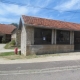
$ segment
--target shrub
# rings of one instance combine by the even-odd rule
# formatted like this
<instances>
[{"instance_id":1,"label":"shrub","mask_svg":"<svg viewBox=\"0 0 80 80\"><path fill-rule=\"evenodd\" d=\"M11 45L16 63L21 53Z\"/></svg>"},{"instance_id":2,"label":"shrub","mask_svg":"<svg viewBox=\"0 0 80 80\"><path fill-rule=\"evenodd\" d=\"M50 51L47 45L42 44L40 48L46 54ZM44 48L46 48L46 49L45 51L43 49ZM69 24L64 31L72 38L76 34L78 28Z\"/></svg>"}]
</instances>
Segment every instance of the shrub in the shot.
<instances>
[{"instance_id":1,"label":"shrub","mask_svg":"<svg viewBox=\"0 0 80 80\"><path fill-rule=\"evenodd\" d=\"M7 49L9 49L15 46L16 44L15 40L12 40L12 41L6 44L4 48Z\"/></svg>"},{"instance_id":2,"label":"shrub","mask_svg":"<svg viewBox=\"0 0 80 80\"><path fill-rule=\"evenodd\" d=\"M17 45L16 44L15 40L13 40L9 43L13 46Z\"/></svg>"}]
</instances>

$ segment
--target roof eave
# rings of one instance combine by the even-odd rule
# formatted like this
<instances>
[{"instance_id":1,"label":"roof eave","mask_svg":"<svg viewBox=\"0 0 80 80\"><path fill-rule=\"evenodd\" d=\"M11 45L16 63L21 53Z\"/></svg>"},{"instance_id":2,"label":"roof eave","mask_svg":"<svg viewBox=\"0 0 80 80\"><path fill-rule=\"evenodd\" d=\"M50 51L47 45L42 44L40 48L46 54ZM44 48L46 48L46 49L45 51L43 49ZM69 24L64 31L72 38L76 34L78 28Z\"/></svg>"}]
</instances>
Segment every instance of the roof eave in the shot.
<instances>
[{"instance_id":1,"label":"roof eave","mask_svg":"<svg viewBox=\"0 0 80 80\"><path fill-rule=\"evenodd\" d=\"M56 25L53 29L53 27L46 26L48 27L46 27L42 25L37 25L27 24L23 24L27 27L31 26L29 27L39 28L52 29L62 30L75 31L80 31L80 30L69 29L63 28L56 28Z\"/></svg>"}]
</instances>

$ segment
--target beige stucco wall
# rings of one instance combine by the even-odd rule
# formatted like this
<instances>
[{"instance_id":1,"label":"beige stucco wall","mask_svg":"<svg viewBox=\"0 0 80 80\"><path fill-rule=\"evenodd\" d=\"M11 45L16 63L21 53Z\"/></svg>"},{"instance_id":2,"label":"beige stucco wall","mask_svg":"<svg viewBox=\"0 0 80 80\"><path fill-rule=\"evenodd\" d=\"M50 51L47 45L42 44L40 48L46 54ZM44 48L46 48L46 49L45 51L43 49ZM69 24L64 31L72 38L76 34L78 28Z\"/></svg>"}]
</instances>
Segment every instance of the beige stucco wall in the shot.
<instances>
[{"instance_id":1,"label":"beige stucco wall","mask_svg":"<svg viewBox=\"0 0 80 80\"><path fill-rule=\"evenodd\" d=\"M13 33L11 36L11 40L15 40L16 42L16 33Z\"/></svg>"},{"instance_id":2,"label":"beige stucco wall","mask_svg":"<svg viewBox=\"0 0 80 80\"><path fill-rule=\"evenodd\" d=\"M22 27L21 36L21 54L26 55L26 54L27 49L26 51L27 46L26 48L27 42L27 35L26 31L25 26Z\"/></svg>"},{"instance_id":3,"label":"beige stucco wall","mask_svg":"<svg viewBox=\"0 0 80 80\"><path fill-rule=\"evenodd\" d=\"M27 34L26 41L26 55L32 54L31 53L29 49L29 46L33 44L34 44L34 28L30 27L27 26L26 29L26 36Z\"/></svg>"},{"instance_id":4,"label":"beige stucco wall","mask_svg":"<svg viewBox=\"0 0 80 80\"><path fill-rule=\"evenodd\" d=\"M32 54L42 54L53 53L57 53L70 52L74 51L74 45L30 45L32 46L28 46L29 52ZM27 50L26 52L28 53Z\"/></svg>"},{"instance_id":5,"label":"beige stucco wall","mask_svg":"<svg viewBox=\"0 0 80 80\"><path fill-rule=\"evenodd\" d=\"M28 46L34 44L34 28L30 27L26 27L27 39L27 44Z\"/></svg>"}]
</instances>

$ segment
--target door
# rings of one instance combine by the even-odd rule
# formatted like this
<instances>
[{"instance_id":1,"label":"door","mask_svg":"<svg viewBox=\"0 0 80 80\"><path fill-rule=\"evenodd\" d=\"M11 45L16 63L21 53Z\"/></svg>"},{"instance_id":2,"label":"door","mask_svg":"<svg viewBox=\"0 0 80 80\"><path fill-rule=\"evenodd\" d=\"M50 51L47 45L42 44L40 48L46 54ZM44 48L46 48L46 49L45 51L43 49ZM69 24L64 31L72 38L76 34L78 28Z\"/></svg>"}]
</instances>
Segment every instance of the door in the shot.
<instances>
[{"instance_id":1,"label":"door","mask_svg":"<svg viewBox=\"0 0 80 80\"><path fill-rule=\"evenodd\" d=\"M75 31L74 34L74 50L80 50L80 31Z\"/></svg>"},{"instance_id":2,"label":"door","mask_svg":"<svg viewBox=\"0 0 80 80\"><path fill-rule=\"evenodd\" d=\"M2 36L0 36L0 43L2 43Z\"/></svg>"}]
</instances>

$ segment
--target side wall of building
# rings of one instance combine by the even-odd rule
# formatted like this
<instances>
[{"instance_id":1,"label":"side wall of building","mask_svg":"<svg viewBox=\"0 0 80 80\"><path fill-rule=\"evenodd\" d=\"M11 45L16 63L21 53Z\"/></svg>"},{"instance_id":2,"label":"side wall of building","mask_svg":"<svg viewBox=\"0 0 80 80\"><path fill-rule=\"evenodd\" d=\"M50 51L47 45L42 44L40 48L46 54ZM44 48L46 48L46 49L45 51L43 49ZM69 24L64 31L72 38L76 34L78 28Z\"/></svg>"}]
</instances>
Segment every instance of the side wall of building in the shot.
<instances>
[{"instance_id":1,"label":"side wall of building","mask_svg":"<svg viewBox=\"0 0 80 80\"><path fill-rule=\"evenodd\" d=\"M27 55L31 54L30 47L30 45L34 45L34 28L30 27L27 26L26 29L27 36L26 45L26 49L27 47L26 51L26 55Z\"/></svg>"},{"instance_id":2,"label":"side wall of building","mask_svg":"<svg viewBox=\"0 0 80 80\"><path fill-rule=\"evenodd\" d=\"M24 25L22 26L21 37L21 54L26 55L26 54L27 49L26 51L27 46L26 48L27 42L27 35L26 30Z\"/></svg>"}]
</instances>

